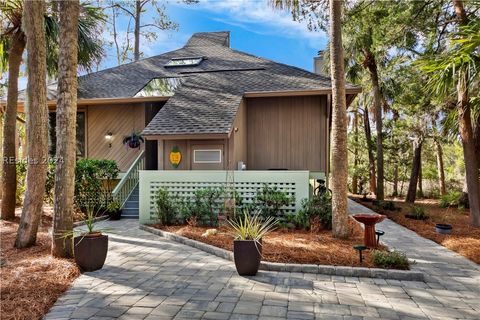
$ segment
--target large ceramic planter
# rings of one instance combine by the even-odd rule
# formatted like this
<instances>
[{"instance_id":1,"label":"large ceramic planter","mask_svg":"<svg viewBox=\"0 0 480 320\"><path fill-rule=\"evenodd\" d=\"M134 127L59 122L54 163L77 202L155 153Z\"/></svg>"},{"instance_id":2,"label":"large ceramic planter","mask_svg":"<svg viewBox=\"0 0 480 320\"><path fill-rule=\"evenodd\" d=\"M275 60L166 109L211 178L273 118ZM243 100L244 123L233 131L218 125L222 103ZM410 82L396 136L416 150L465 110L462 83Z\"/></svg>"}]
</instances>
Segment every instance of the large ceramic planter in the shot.
<instances>
[{"instance_id":1,"label":"large ceramic planter","mask_svg":"<svg viewBox=\"0 0 480 320\"><path fill-rule=\"evenodd\" d=\"M435 227L436 232L440 234L451 234L452 230L452 226L449 224L436 224Z\"/></svg>"},{"instance_id":2,"label":"large ceramic planter","mask_svg":"<svg viewBox=\"0 0 480 320\"><path fill-rule=\"evenodd\" d=\"M90 234L92 235L79 236L74 238L74 251L75 261L82 271L94 271L102 268L106 259L108 248L108 236L100 233Z\"/></svg>"},{"instance_id":3,"label":"large ceramic planter","mask_svg":"<svg viewBox=\"0 0 480 320\"><path fill-rule=\"evenodd\" d=\"M108 211L109 220L119 220L121 219L121 215L122 211L121 209L113 211Z\"/></svg>"},{"instance_id":4,"label":"large ceramic planter","mask_svg":"<svg viewBox=\"0 0 480 320\"><path fill-rule=\"evenodd\" d=\"M261 242L257 242L252 240L234 240L234 259L236 268L239 275L244 276L254 276L258 271L260 264L262 247Z\"/></svg>"}]
</instances>

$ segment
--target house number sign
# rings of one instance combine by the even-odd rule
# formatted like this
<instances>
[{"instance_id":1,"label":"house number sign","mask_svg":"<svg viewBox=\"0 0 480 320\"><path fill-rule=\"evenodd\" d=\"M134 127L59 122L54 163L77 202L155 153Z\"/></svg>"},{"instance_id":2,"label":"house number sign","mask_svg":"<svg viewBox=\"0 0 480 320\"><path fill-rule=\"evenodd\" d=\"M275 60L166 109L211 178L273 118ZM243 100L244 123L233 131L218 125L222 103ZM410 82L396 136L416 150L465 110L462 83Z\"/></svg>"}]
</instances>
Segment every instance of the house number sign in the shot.
<instances>
[{"instance_id":1,"label":"house number sign","mask_svg":"<svg viewBox=\"0 0 480 320\"><path fill-rule=\"evenodd\" d=\"M169 155L169 158L170 162L174 168L177 168L179 165L181 161L182 156L178 146L174 146L171 151Z\"/></svg>"}]
</instances>

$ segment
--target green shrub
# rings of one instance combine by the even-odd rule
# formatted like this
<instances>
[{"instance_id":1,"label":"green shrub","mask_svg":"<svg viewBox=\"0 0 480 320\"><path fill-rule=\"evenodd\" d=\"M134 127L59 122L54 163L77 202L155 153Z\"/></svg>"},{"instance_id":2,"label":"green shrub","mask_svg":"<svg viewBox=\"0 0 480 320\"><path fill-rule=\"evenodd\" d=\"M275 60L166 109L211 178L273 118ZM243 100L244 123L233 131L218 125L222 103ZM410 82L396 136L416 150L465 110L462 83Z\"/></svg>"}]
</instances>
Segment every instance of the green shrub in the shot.
<instances>
[{"instance_id":1,"label":"green shrub","mask_svg":"<svg viewBox=\"0 0 480 320\"><path fill-rule=\"evenodd\" d=\"M177 207L175 201L171 196L167 188L164 187L159 189L156 193L155 200L156 211L158 220L161 225L169 225L173 224L175 219Z\"/></svg>"},{"instance_id":2,"label":"green shrub","mask_svg":"<svg viewBox=\"0 0 480 320\"><path fill-rule=\"evenodd\" d=\"M326 193L323 194L316 195L309 199L304 199L302 202L302 207L296 216L296 224L300 227L306 229L310 229L315 228L314 223L320 223L322 227L329 230L332 229L332 213L331 196Z\"/></svg>"},{"instance_id":3,"label":"green shrub","mask_svg":"<svg viewBox=\"0 0 480 320\"><path fill-rule=\"evenodd\" d=\"M443 208L452 207L459 207L460 205L460 200L462 196L462 192L458 191L451 191L446 194L442 196L441 196L439 204L439 206Z\"/></svg>"},{"instance_id":4,"label":"green shrub","mask_svg":"<svg viewBox=\"0 0 480 320\"><path fill-rule=\"evenodd\" d=\"M179 206L182 218L188 223L192 225L211 226L216 226L218 222L218 213L223 210L224 206L223 201L223 188L216 188L208 187L201 189L196 189L192 200L183 199L178 201Z\"/></svg>"},{"instance_id":5,"label":"green shrub","mask_svg":"<svg viewBox=\"0 0 480 320\"><path fill-rule=\"evenodd\" d=\"M24 161L18 161L16 165L17 186L16 193L16 205L22 205L23 201L23 197L26 190L26 179L27 163Z\"/></svg>"},{"instance_id":6,"label":"green shrub","mask_svg":"<svg viewBox=\"0 0 480 320\"><path fill-rule=\"evenodd\" d=\"M287 193L280 190L275 186L271 187L266 184L261 189L257 190L257 193L254 199L254 206L259 209L263 218L274 217L280 216L280 211L282 207L289 205L293 202L295 202L295 197L290 197Z\"/></svg>"},{"instance_id":7,"label":"green shrub","mask_svg":"<svg viewBox=\"0 0 480 320\"><path fill-rule=\"evenodd\" d=\"M75 173L75 204L80 208L85 208L91 205L99 207L106 207L111 200L111 193L113 190L113 180L117 178L119 170L115 161L114 160L78 159L76 164Z\"/></svg>"},{"instance_id":8,"label":"green shrub","mask_svg":"<svg viewBox=\"0 0 480 320\"><path fill-rule=\"evenodd\" d=\"M16 205L22 205L23 201L24 194L26 190L26 185L27 161L18 161L16 165L17 182L16 197ZM55 163L49 162L47 169L47 175L46 179L44 201L47 203L53 203L53 199L55 168Z\"/></svg>"},{"instance_id":9,"label":"green shrub","mask_svg":"<svg viewBox=\"0 0 480 320\"><path fill-rule=\"evenodd\" d=\"M372 255L373 263L377 266L381 268L392 269L396 269L409 270L409 262L407 256L403 253L396 251L383 251L375 250Z\"/></svg>"},{"instance_id":10,"label":"green shrub","mask_svg":"<svg viewBox=\"0 0 480 320\"><path fill-rule=\"evenodd\" d=\"M420 206L412 206L411 210L412 210L411 214L415 219L420 220L426 220L430 217L429 216L426 212L424 207Z\"/></svg>"},{"instance_id":11,"label":"green shrub","mask_svg":"<svg viewBox=\"0 0 480 320\"><path fill-rule=\"evenodd\" d=\"M398 210L397 209L393 201L375 200L373 200L372 204L381 209L392 211Z\"/></svg>"}]
</instances>

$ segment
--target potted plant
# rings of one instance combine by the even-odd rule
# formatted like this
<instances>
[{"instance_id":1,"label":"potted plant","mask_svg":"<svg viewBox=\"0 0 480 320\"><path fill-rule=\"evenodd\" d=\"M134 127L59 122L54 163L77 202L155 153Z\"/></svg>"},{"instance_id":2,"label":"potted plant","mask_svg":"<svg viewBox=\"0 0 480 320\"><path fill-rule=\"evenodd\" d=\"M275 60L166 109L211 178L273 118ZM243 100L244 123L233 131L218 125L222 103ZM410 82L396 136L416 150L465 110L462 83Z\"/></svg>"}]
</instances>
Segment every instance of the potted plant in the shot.
<instances>
[{"instance_id":1,"label":"potted plant","mask_svg":"<svg viewBox=\"0 0 480 320\"><path fill-rule=\"evenodd\" d=\"M109 202L107 206L107 212L110 220L118 220L122 217L121 216L122 211L120 202L116 200L113 200Z\"/></svg>"},{"instance_id":2,"label":"potted plant","mask_svg":"<svg viewBox=\"0 0 480 320\"><path fill-rule=\"evenodd\" d=\"M257 274L260 265L262 249L262 238L274 229L278 221L272 217L269 217L262 221L259 216L258 212L250 216L246 210L243 216L235 220L228 220L228 221L234 232L235 239L234 242L234 260L237 272L242 276L252 276Z\"/></svg>"},{"instance_id":3,"label":"potted plant","mask_svg":"<svg viewBox=\"0 0 480 320\"><path fill-rule=\"evenodd\" d=\"M140 148L142 142L143 144L145 141L143 137L140 133L141 132L137 132L133 131L130 135L124 137L122 143L126 146L133 149L138 148Z\"/></svg>"},{"instance_id":4,"label":"potted plant","mask_svg":"<svg viewBox=\"0 0 480 320\"><path fill-rule=\"evenodd\" d=\"M82 271L86 271L88 272L97 270L102 268L106 259L108 248L108 236L102 233L106 229L99 229L95 228L95 210L91 207L87 207L87 211L84 215L83 220L85 224L86 230L81 230L79 231L75 230L66 232L61 235L62 238L66 238L73 237L74 250L74 255L75 261Z\"/></svg>"}]
</instances>

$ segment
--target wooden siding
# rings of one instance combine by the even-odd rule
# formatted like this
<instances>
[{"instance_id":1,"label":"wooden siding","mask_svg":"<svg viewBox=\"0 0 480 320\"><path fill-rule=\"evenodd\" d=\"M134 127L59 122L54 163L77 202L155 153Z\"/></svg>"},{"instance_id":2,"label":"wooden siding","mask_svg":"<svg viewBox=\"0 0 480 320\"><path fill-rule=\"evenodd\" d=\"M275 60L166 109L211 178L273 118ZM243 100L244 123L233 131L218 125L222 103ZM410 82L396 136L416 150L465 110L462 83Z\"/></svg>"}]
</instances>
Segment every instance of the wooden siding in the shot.
<instances>
[{"instance_id":1,"label":"wooden siding","mask_svg":"<svg viewBox=\"0 0 480 320\"><path fill-rule=\"evenodd\" d=\"M251 98L247 98L247 154L248 158L247 165L247 170L263 170L284 168L290 170L327 171L327 117L326 96L299 96L295 97Z\"/></svg>"},{"instance_id":2,"label":"wooden siding","mask_svg":"<svg viewBox=\"0 0 480 320\"><path fill-rule=\"evenodd\" d=\"M121 171L125 172L133 162L141 150L126 149L122 143L123 137L130 134L134 131L140 131L144 129L145 125L145 111L143 103L131 105L106 105L90 106L86 107L87 113L87 157L95 159L108 159L116 161ZM111 149L105 138L106 132L111 132L113 136Z\"/></svg>"},{"instance_id":3,"label":"wooden siding","mask_svg":"<svg viewBox=\"0 0 480 320\"><path fill-rule=\"evenodd\" d=\"M226 154L227 146L227 140L199 140L192 139L188 140L163 140L163 170L220 170L225 169L225 165L228 161L228 155ZM222 164L193 164L193 149L222 149ZM176 169L172 166L169 159L169 155L174 146L178 147L181 153L182 157L180 164Z\"/></svg>"},{"instance_id":4,"label":"wooden siding","mask_svg":"<svg viewBox=\"0 0 480 320\"><path fill-rule=\"evenodd\" d=\"M229 156L230 162L228 167L231 169L236 170L238 166L239 161L247 162L247 108L245 99L243 99L240 105L233 125L233 129L229 141Z\"/></svg>"}]
</instances>

